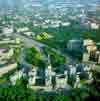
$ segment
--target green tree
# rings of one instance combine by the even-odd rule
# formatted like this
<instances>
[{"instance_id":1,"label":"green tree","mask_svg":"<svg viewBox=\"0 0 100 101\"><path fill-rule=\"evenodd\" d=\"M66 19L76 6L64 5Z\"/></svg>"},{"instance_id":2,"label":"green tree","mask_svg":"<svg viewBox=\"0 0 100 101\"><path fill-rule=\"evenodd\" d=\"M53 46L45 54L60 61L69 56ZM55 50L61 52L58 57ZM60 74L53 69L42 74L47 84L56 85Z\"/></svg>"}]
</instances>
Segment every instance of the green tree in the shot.
<instances>
[{"instance_id":1,"label":"green tree","mask_svg":"<svg viewBox=\"0 0 100 101\"><path fill-rule=\"evenodd\" d=\"M19 59L21 52L21 47L17 47L14 49L14 53L13 57L16 62L19 63L20 59Z\"/></svg>"},{"instance_id":2,"label":"green tree","mask_svg":"<svg viewBox=\"0 0 100 101\"><path fill-rule=\"evenodd\" d=\"M66 60L66 58L57 54L56 52L52 52L50 53L51 59L51 63L53 67L55 67L65 64Z\"/></svg>"},{"instance_id":3,"label":"green tree","mask_svg":"<svg viewBox=\"0 0 100 101\"><path fill-rule=\"evenodd\" d=\"M39 66L38 65L41 59L41 54L36 48L32 47L32 48L27 49L26 54L26 61L31 64L35 66Z\"/></svg>"}]
</instances>

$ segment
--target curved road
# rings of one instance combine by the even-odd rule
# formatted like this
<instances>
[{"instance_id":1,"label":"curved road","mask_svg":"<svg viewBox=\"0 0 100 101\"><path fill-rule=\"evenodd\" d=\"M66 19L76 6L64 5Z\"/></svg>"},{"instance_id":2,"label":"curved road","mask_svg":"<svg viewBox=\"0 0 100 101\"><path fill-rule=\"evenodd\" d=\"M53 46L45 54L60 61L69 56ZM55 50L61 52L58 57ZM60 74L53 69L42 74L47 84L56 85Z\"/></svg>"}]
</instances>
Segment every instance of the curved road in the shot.
<instances>
[{"instance_id":1,"label":"curved road","mask_svg":"<svg viewBox=\"0 0 100 101\"><path fill-rule=\"evenodd\" d=\"M19 38L20 38L22 42L23 42L25 47L29 48L33 46L35 46L39 48L42 47L46 46L46 45L34 40L30 37L28 37L17 33L12 35L14 36L12 37Z\"/></svg>"},{"instance_id":2,"label":"curved road","mask_svg":"<svg viewBox=\"0 0 100 101\"><path fill-rule=\"evenodd\" d=\"M16 33L12 35L14 36L12 37L18 38L22 39L20 40L25 44L23 45L27 48L30 48L34 46L41 50L42 47L49 47L49 46L43 43L39 42L35 40L30 37L25 36L17 33ZM57 53L62 56L68 56L65 54L63 54L58 50L54 48L51 48L51 50Z\"/></svg>"}]
</instances>

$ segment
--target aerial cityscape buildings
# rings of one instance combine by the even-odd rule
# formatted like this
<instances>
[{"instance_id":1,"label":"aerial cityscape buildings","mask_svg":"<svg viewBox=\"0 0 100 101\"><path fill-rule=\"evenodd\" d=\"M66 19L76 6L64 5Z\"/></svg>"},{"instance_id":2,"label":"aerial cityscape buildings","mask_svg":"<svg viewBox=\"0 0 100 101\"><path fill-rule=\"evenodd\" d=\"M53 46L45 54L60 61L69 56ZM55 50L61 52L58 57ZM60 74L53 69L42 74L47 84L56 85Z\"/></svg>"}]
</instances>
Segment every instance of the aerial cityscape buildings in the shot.
<instances>
[{"instance_id":1,"label":"aerial cityscape buildings","mask_svg":"<svg viewBox=\"0 0 100 101\"><path fill-rule=\"evenodd\" d=\"M60 101L73 101L74 96L77 99L74 101L86 101L92 97L98 101L99 101L100 97L100 86L99 88L100 80L100 0L89 0L91 1L85 0L0 0L0 101L12 101L12 99L15 101L20 101L21 97L25 100L21 100L23 101L50 101L49 96L52 96L53 101L57 101L55 96L62 96L66 95L64 98L68 100L63 100L59 97ZM82 92L82 95L76 95L80 93ZM96 91L96 94L92 93ZM33 99L35 95L35 100ZM42 98L41 96L45 96ZM28 96L29 98L25 97Z\"/></svg>"}]
</instances>

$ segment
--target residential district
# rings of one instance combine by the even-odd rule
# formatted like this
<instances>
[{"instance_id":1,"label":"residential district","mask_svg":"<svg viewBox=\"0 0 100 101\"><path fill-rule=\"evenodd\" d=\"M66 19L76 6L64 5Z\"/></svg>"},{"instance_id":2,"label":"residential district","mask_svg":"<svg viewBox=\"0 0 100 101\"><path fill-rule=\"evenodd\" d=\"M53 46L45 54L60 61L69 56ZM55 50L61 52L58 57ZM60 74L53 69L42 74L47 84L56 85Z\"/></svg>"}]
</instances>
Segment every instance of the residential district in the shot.
<instances>
[{"instance_id":1,"label":"residential district","mask_svg":"<svg viewBox=\"0 0 100 101\"><path fill-rule=\"evenodd\" d=\"M93 71L100 73L100 16L100 7L99 3L94 4L93 2L86 4L79 2L79 5L73 7L73 3L75 5L75 2L72 3L68 0L69 2L64 3L65 1L54 2L51 0L47 2L42 4L39 0L32 0L28 3L24 0L24 5L16 3L16 7L14 8L10 5L6 5L5 8L0 7L0 87L6 87L10 85L14 86L21 80L27 81L26 86L30 89L41 92L41 91L45 92L45 91L49 92L51 91L53 92L65 90L69 90L74 88L87 89L94 79L93 76Z\"/></svg>"}]
</instances>

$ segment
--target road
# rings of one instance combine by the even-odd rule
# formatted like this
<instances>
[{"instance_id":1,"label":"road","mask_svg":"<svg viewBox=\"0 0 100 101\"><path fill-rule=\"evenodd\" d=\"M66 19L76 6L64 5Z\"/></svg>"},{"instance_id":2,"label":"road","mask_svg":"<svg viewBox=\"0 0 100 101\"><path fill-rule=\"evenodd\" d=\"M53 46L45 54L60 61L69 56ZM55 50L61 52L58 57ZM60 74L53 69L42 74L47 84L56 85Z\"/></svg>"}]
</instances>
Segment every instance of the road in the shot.
<instances>
[{"instance_id":1,"label":"road","mask_svg":"<svg viewBox=\"0 0 100 101\"><path fill-rule=\"evenodd\" d=\"M25 48L30 48L34 46L40 49L40 48L45 46L45 45L30 38L17 33L16 34L12 34L13 37L16 38L20 38L21 40L24 44ZM14 64L10 64L5 66L1 68L0 69L0 77L4 74L5 74L14 69L18 66L17 65L16 63ZM22 48L21 57L20 59L22 63L23 62L26 63L26 65L30 65L26 62L25 62L24 57L24 52Z\"/></svg>"},{"instance_id":2,"label":"road","mask_svg":"<svg viewBox=\"0 0 100 101\"><path fill-rule=\"evenodd\" d=\"M49 47L49 46L43 43L39 42L35 40L30 37L25 36L17 33L16 33L12 35L14 36L12 37L16 38L20 38L22 42L23 42L25 47L28 48L30 48L34 46L38 48L39 49L41 49L43 47ZM68 56L66 54L62 54L61 51L58 50L54 48L51 48L51 50L62 56L65 56L63 57Z\"/></svg>"},{"instance_id":3,"label":"road","mask_svg":"<svg viewBox=\"0 0 100 101\"><path fill-rule=\"evenodd\" d=\"M25 36L17 33L16 33L12 35L14 36L12 37L19 38L20 38L22 42L23 42L25 47L29 48L34 46L40 48L38 47L43 47L47 45L44 44L34 40L30 37Z\"/></svg>"},{"instance_id":4,"label":"road","mask_svg":"<svg viewBox=\"0 0 100 101\"><path fill-rule=\"evenodd\" d=\"M14 64L10 64L5 66L1 68L0 69L0 77L4 74L5 74L14 69L18 66L17 65L15 62Z\"/></svg>"}]
</instances>

